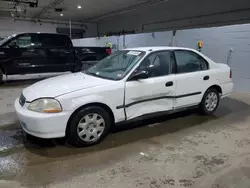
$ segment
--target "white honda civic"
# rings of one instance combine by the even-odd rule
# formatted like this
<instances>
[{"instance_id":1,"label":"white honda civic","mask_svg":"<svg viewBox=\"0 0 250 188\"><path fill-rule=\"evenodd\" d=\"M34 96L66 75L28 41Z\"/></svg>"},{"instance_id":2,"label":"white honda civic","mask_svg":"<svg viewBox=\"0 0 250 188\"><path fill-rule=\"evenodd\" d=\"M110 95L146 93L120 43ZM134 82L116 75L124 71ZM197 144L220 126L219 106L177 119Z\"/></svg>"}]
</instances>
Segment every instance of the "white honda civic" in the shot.
<instances>
[{"instance_id":1,"label":"white honda civic","mask_svg":"<svg viewBox=\"0 0 250 188\"><path fill-rule=\"evenodd\" d=\"M24 89L20 97L15 102L15 108L22 128L26 133L43 138L51 138L66 137L70 143L80 146L87 146L95 144L101 141L108 133L111 127L119 123L146 118L165 113L168 114L180 109L185 109L188 107L198 106L203 114L211 114L217 109L220 99L230 94L233 88L232 77L230 68L225 64L216 63L201 53L192 49L172 47L144 47L118 51L105 58L94 66L85 71L77 73L60 76L48 79L38 82Z\"/></svg>"}]
</instances>

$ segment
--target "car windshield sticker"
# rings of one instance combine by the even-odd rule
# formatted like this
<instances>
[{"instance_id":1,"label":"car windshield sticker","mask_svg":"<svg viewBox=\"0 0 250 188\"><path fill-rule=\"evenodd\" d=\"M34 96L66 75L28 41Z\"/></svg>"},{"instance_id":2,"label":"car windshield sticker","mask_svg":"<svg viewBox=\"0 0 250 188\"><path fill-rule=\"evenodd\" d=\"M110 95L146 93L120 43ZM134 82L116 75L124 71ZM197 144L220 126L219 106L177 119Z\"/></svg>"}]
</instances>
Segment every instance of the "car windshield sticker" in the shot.
<instances>
[{"instance_id":1,"label":"car windshield sticker","mask_svg":"<svg viewBox=\"0 0 250 188\"><path fill-rule=\"evenodd\" d=\"M117 74L118 79L119 78L122 77L122 74Z\"/></svg>"},{"instance_id":2,"label":"car windshield sticker","mask_svg":"<svg viewBox=\"0 0 250 188\"><path fill-rule=\"evenodd\" d=\"M142 52L134 51L130 51L126 54L131 55L135 55L136 56L140 54Z\"/></svg>"}]
</instances>

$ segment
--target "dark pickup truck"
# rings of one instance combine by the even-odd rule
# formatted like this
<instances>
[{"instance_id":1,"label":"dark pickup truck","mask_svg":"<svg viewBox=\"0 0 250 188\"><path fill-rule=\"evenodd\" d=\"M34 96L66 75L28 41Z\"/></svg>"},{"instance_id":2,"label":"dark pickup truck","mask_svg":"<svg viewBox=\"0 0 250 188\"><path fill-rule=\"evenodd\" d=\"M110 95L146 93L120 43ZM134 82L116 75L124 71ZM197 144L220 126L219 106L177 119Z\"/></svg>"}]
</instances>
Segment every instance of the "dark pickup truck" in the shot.
<instances>
[{"instance_id":1,"label":"dark pickup truck","mask_svg":"<svg viewBox=\"0 0 250 188\"><path fill-rule=\"evenodd\" d=\"M74 47L71 40L69 36L60 34L40 33L24 33L11 36L0 41L0 84L3 79L3 75L26 74L40 73L59 72L64 72L68 71L75 72L80 71L84 68L85 69L92 65L96 62L109 55L111 52L110 48L102 47Z\"/></svg>"}]
</instances>

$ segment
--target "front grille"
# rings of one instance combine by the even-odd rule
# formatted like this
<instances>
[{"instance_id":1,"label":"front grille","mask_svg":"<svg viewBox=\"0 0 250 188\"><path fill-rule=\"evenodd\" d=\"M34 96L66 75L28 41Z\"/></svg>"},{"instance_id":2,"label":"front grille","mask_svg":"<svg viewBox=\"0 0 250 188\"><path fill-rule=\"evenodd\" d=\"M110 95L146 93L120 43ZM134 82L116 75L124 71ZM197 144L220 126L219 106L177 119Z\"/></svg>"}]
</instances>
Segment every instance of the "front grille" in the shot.
<instances>
[{"instance_id":1,"label":"front grille","mask_svg":"<svg viewBox=\"0 0 250 188\"><path fill-rule=\"evenodd\" d=\"M21 106L25 106L24 105L26 101L26 99L23 95L22 93L19 99L19 102Z\"/></svg>"}]
</instances>

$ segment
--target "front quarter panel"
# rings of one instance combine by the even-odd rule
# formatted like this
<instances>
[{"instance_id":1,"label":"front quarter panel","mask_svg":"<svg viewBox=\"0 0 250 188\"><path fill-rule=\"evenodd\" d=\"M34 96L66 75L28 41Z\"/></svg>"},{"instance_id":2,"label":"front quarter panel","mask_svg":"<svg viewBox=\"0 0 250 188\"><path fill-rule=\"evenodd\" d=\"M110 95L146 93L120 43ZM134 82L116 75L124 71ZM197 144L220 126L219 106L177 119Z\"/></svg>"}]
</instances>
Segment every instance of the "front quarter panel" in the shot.
<instances>
[{"instance_id":1,"label":"front quarter panel","mask_svg":"<svg viewBox=\"0 0 250 188\"><path fill-rule=\"evenodd\" d=\"M122 81L118 81L111 84L104 85L95 87L93 88L85 89L62 95L56 98L60 101L60 102L64 111L71 111L71 115L72 114L79 108L85 105L87 105L93 103L101 103L107 105L112 111L114 115L115 121L115 123L121 121L125 120L125 116L124 111L123 109L116 109L116 107L123 104L124 96L124 82Z\"/></svg>"}]
</instances>

